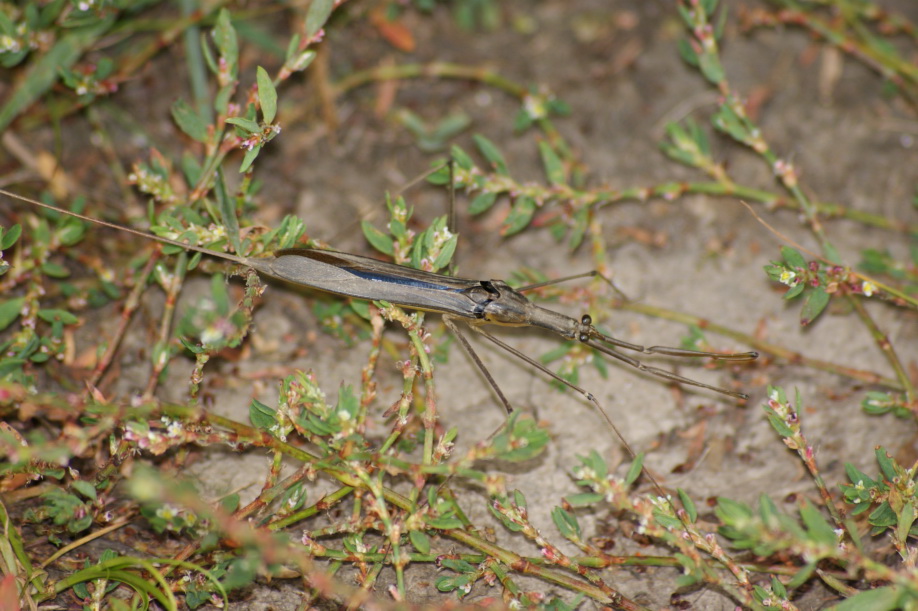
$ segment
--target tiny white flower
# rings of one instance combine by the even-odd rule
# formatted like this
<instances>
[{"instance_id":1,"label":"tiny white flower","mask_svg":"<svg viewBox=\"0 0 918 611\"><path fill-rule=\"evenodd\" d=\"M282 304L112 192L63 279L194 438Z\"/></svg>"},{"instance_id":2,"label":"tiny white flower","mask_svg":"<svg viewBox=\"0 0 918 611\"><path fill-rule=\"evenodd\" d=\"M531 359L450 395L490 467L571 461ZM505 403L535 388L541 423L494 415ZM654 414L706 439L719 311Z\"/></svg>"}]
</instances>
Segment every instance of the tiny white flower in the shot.
<instances>
[{"instance_id":1,"label":"tiny white flower","mask_svg":"<svg viewBox=\"0 0 918 611\"><path fill-rule=\"evenodd\" d=\"M786 285L791 285L793 281L796 277L796 273L790 270L786 270L782 272L782 273L779 279L780 282Z\"/></svg>"},{"instance_id":2,"label":"tiny white flower","mask_svg":"<svg viewBox=\"0 0 918 611\"><path fill-rule=\"evenodd\" d=\"M531 119L536 120L541 119L547 116L547 109L542 98L528 94L524 99L523 106L526 113Z\"/></svg>"},{"instance_id":3,"label":"tiny white flower","mask_svg":"<svg viewBox=\"0 0 918 611\"><path fill-rule=\"evenodd\" d=\"M201 339L203 344L212 344L218 342L222 338L222 334L215 326L210 326L201 333Z\"/></svg>"}]
</instances>

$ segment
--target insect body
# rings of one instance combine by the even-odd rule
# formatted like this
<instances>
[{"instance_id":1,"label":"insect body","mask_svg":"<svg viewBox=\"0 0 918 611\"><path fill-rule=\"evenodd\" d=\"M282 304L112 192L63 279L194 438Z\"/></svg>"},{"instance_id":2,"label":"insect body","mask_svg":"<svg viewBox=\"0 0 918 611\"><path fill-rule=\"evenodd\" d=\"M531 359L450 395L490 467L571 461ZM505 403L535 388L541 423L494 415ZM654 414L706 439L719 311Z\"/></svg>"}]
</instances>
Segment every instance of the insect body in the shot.
<instances>
[{"instance_id":1,"label":"insect body","mask_svg":"<svg viewBox=\"0 0 918 611\"><path fill-rule=\"evenodd\" d=\"M332 293L369 300L382 300L411 309L437 312L453 319L463 319L480 332L477 325L490 324L509 326L542 328L570 340L577 340L640 370L684 384L697 386L739 398L747 398L745 394L714 387L647 365L613 349L617 347L644 353L681 357L707 357L721 360L744 361L757 358L756 352L721 354L658 346L647 348L604 335L595 328L589 315L585 315L579 320L534 304L520 291L499 280L475 280L451 277L384 262L357 255L311 249L284 249L276 252L273 258L238 261L263 274Z\"/></svg>"},{"instance_id":2,"label":"insect body","mask_svg":"<svg viewBox=\"0 0 918 611\"><path fill-rule=\"evenodd\" d=\"M502 280L476 280L459 278L418 270L357 255L324 250L297 248L279 250L267 257L247 257L210 250L103 221L62 209L0 189L0 194L37 206L162 243L228 260L248 267L265 276L339 295L365 300L384 301L410 309L440 313L493 387L509 412L512 408L455 323L460 320L499 346L597 403L592 394L552 372L536 361L483 330L480 326L489 324L519 327L535 327L547 330L569 340L576 340L620 361L650 374L682 384L692 385L742 399L747 398L745 394L705 384L643 363L616 350L621 348L642 353L682 357L702 357L732 361L749 361L759 356L754 352L730 353L725 354L658 346L644 347L604 335L595 328L589 315L582 316L579 320L534 304L523 293L528 287L514 289Z\"/></svg>"}]
</instances>

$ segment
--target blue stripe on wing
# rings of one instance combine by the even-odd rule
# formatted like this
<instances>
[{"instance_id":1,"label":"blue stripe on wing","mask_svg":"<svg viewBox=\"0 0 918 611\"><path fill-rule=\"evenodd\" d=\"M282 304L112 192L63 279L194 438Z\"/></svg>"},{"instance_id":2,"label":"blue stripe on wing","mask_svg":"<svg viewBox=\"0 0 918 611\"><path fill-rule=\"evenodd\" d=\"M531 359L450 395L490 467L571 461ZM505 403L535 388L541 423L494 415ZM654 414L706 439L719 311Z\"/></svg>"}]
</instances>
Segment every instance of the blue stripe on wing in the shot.
<instances>
[{"instance_id":1,"label":"blue stripe on wing","mask_svg":"<svg viewBox=\"0 0 918 611\"><path fill-rule=\"evenodd\" d=\"M347 266L347 271L363 279L368 280L432 290L441 290L454 292L458 292L462 289L453 288L439 284L430 283L401 275L398 276L381 272L376 272L351 266Z\"/></svg>"}]
</instances>

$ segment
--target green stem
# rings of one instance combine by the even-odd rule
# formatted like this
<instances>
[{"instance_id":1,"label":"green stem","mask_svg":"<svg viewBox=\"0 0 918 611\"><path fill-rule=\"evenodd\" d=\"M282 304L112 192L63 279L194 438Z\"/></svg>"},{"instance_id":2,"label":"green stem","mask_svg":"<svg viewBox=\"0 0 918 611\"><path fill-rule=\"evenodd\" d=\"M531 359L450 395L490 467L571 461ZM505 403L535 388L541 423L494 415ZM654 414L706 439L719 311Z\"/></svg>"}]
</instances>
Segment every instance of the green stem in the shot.
<instances>
[{"instance_id":1,"label":"green stem","mask_svg":"<svg viewBox=\"0 0 918 611\"><path fill-rule=\"evenodd\" d=\"M853 307L859 318L868 329L875 342L882 352L893 369L900 384L900 388L904 389L909 403L913 403L916 397L915 388L911 380L888 337L881 330L867 311L859 298L854 295L848 295L847 300Z\"/></svg>"},{"instance_id":2,"label":"green stem","mask_svg":"<svg viewBox=\"0 0 918 611\"><path fill-rule=\"evenodd\" d=\"M450 78L476 81L496 88L520 99L528 93L526 88L503 77L488 68L468 66L449 62L434 62L426 64L406 64L391 66L380 66L370 69L352 73L334 84L333 91L336 97L350 90L372 82L416 78Z\"/></svg>"},{"instance_id":3,"label":"green stem","mask_svg":"<svg viewBox=\"0 0 918 611\"><path fill-rule=\"evenodd\" d=\"M350 495L354 490L354 486L343 486L334 492L324 496L317 502L305 509L270 523L267 527L272 530L280 530L327 510L332 506L344 498Z\"/></svg>"},{"instance_id":4,"label":"green stem","mask_svg":"<svg viewBox=\"0 0 918 611\"><path fill-rule=\"evenodd\" d=\"M157 361L153 363L152 371L143 395L145 400L152 399L154 391L161 375L167 366L170 359L168 354L169 350L170 335L178 297L182 287L188 263L188 254L183 251L177 255L174 267L171 276L171 281L166 288L166 300L162 312L157 344L161 347L162 353L156 355Z\"/></svg>"},{"instance_id":5,"label":"green stem","mask_svg":"<svg viewBox=\"0 0 918 611\"><path fill-rule=\"evenodd\" d=\"M417 326L409 330L409 337L415 350L423 377L425 386L425 405L424 418L425 430L423 460L425 465L433 464L433 448L437 419L437 408L432 365L423 342L419 336L423 319L422 314L417 314Z\"/></svg>"},{"instance_id":6,"label":"green stem","mask_svg":"<svg viewBox=\"0 0 918 611\"><path fill-rule=\"evenodd\" d=\"M635 611L647 609L616 592L612 597L601 589L573 576L530 563L516 553L504 549L478 536L463 530L451 529L441 533L497 559L518 572L533 575L549 582L558 584L580 592L605 604L611 604L628 611ZM313 463L320 463L320 458L305 450L280 441L266 433L224 417L214 414L197 412L206 422L231 430L239 436L241 441L247 441L256 445L277 450L297 460ZM355 474L322 464L323 471L343 484L349 486L365 488L366 484ZM388 503L408 512L412 511L413 503L411 499L388 488L382 488L382 496ZM183 413L192 416L196 413L183 406L171 406L168 411L177 416Z\"/></svg>"}]
</instances>

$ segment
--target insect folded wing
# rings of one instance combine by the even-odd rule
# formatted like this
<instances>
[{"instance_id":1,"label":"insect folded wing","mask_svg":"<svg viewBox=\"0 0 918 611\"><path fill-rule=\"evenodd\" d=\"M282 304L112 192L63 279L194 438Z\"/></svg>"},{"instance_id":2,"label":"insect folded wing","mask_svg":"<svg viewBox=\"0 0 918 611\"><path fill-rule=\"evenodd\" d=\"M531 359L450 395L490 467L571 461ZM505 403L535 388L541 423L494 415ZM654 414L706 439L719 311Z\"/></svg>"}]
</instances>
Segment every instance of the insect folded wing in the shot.
<instances>
[{"instance_id":1,"label":"insect folded wing","mask_svg":"<svg viewBox=\"0 0 918 611\"><path fill-rule=\"evenodd\" d=\"M453 278L380 261L357 255L310 249L284 249L276 252L275 258L266 265L265 273L274 277L334 294L372 301L385 301L411 309L444 313L470 318L477 318L474 301L465 294L469 289L478 286L476 281Z\"/></svg>"}]
</instances>

